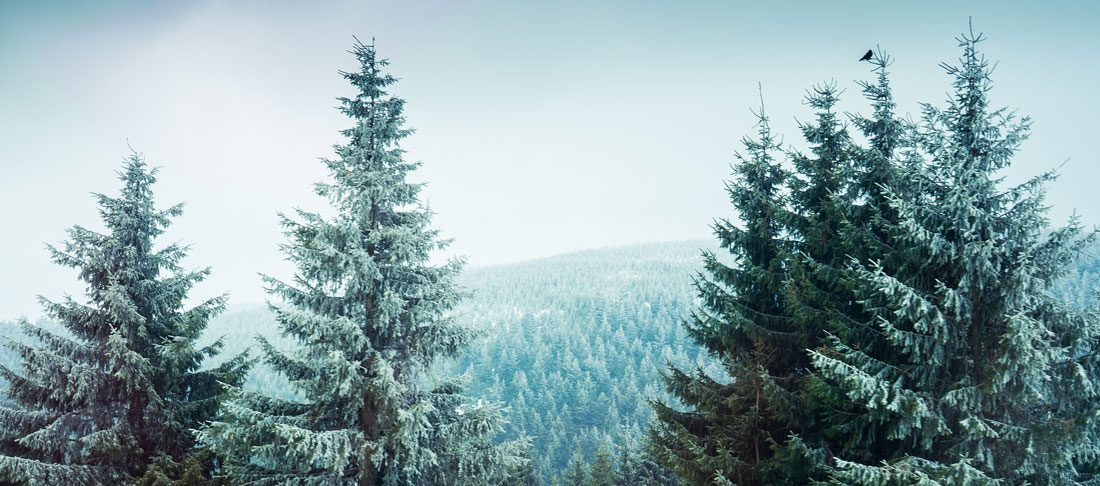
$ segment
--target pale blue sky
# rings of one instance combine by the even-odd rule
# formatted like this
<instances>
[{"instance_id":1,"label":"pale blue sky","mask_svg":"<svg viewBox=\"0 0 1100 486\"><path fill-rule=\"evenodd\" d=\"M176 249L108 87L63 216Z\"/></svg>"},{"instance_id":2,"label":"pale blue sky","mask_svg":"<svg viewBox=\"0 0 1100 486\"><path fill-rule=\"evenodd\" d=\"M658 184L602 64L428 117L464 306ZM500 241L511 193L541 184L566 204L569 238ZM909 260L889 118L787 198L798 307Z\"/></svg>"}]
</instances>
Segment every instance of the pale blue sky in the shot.
<instances>
[{"instance_id":1,"label":"pale blue sky","mask_svg":"<svg viewBox=\"0 0 1100 486\"><path fill-rule=\"evenodd\" d=\"M456 240L453 249L478 265L513 261L586 248L649 241L708 237L710 220L731 214L723 189L738 139L752 129L757 83L762 83L768 112L788 142L796 143L795 118L809 119L800 95L814 82L833 80L846 89L844 109L864 110L854 79L869 79L868 64L855 62L865 50L878 44L895 58L894 83L902 110L917 114L917 101L943 101L950 81L936 65L958 56L954 36L966 28L968 15L989 38L984 50L998 65L993 103L1010 105L1035 119L1033 134L1009 175L1012 181L1068 161L1051 193L1052 217L1059 222L1076 209L1088 224L1100 223L1094 187L1097 174L1096 129L1100 9L1091 2L667 2L647 1L433 2L145 1L0 2L0 318L40 314L34 295L53 297L82 291L73 272L50 264L43 242L59 242L71 224L99 227L91 192L116 193L115 173L131 144L161 169L158 196L162 204L188 203L165 240L193 243L187 266L213 266L214 276L195 291L198 298L230 290L232 303L258 302L264 299L257 272L285 275L290 270L275 247L282 239L275 213L296 207L321 208L310 186L325 175L316 158L327 155L348 122L334 109L336 97L350 93L336 70L352 68L351 37L376 38L379 52L392 60L392 73L403 79L394 91L408 100L409 124L419 131L406 144L410 157L425 162L417 177L430 183L426 193L437 213L436 225Z\"/></svg>"}]
</instances>

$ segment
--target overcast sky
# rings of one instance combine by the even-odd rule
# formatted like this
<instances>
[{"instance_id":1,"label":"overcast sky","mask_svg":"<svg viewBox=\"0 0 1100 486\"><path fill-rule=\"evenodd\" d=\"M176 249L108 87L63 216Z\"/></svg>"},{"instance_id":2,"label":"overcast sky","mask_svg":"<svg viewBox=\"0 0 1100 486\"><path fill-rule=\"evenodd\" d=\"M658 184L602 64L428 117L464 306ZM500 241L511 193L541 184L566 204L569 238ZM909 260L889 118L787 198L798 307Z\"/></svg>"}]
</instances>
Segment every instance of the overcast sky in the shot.
<instances>
[{"instance_id":1,"label":"overcast sky","mask_svg":"<svg viewBox=\"0 0 1100 486\"><path fill-rule=\"evenodd\" d=\"M801 96L813 83L832 80L846 90L842 109L865 110L854 80L870 78L869 66L855 60L876 44L894 57L893 80L902 111L916 114L918 101L943 102L950 81L937 64L957 58L956 35L966 29L968 15L989 39L982 48L998 64L992 100L1035 118L1033 133L1008 176L1013 181L1066 162L1049 198L1055 223L1076 210L1087 224L1100 223L1095 187L1097 177L1096 130L1100 10L1091 2L893 2L437 1L433 2L139 1L34 2L0 1L0 318L40 315L35 294L55 298L83 291L73 271L51 264L43 242L59 242L72 224L100 228L91 192L117 194L116 171L132 146L161 168L156 193L161 206L186 201L185 211L163 240L194 244L186 266L213 266L214 275L194 291L197 298L229 291L236 305L264 300L257 272L286 276L290 268L276 249L282 238L275 213L296 208L321 209L310 185L326 176L317 158L328 155L349 121L335 110L335 98L352 93L336 70L355 69L351 37L374 38L400 82L392 90L407 100L408 122L418 131L405 144L410 157L425 163L416 177L430 183L425 193L437 214L435 224L456 241L452 249L477 265L515 261L587 248L640 242L708 237L712 218L732 215L722 187L739 137L751 131L760 82L768 111L787 142L797 143L796 120L810 118Z\"/></svg>"}]
</instances>

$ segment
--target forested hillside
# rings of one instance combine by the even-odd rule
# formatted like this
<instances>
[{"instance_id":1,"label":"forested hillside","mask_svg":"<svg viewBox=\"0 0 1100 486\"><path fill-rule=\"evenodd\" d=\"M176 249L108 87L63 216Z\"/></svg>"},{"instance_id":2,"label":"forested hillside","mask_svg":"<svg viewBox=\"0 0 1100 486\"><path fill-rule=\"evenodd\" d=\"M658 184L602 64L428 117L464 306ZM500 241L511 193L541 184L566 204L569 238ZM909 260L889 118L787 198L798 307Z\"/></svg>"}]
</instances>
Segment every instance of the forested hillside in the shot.
<instances>
[{"instance_id":1,"label":"forested hillside","mask_svg":"<svg viewBox=\"0 0 1100 486\"><path fill-rule=\"evenodd\" d=\"M461 320L485 333L441 374L466 374L470 381L468 395L510 407L505 437L530 436L537 470L544 479L563 474L577 448L591 462L601 441L614 450L629 442L638 448L653 413L647 398L669 399L657 376L668 360L679 365L701 364L713 373L720 374L687 338L680 321L688 312L693 298L692 277L700 265L700 249L710 247L708 240L645 244L580 252L514 264L467 269L461 280L473 293L457 311ZM286 348L292 342L278 337L274 319L264 305L243 305L212 320L203 339L207 343L225 335L225 347L219 358L235 356L249 347L256 348L254 336L261 335ZM287 380L262 363L253 370L245 387L283 398L293 398ZM5 334L17 335L15 325L0 326ZM15 357L5 354L2 358L6 364L16 364Z\"/></svg>"},{"instance_id":2,"label":"forested hillside","mask_svg":"<svg viewBox=\"0 0 1100 486\"><path fill-rule=\"evenodd\" d=\"M505 439L526 435L532 439L536 467L544 480L563 473L578 447L589 461L601 442L621 448L624 443L639 445L653 413L646 399L669 398L659 383L658 372L669 361L682 365L697 363L718 375L720 368L713 367L688 340L679 320L685 316L693 299L692 276L699 266L701 249L711 245L706 241L644 244L580 252L514 264L472 268L463 273L462 283L474 293L457 311L460 319L485 334L443 372L468 375L470 396L510 406ZM214 319L208 330L208 340L226 335L224 356L233 356L254 344L254 335L275 338L274 320L265 307L253 304ZM290 399L288 382L265 365L256 366L245 387ZM290 341L274 339L278 345L290 346Z\"/></svg>"},{"instance_id":3,"label":"forested hillside","mask_svg":"<svg viewBox=\"0 0 1100 486\"><path fill-rule=\"evenodd\" d=\"M1094 305L1097 301L1097 294L1100 290L1100 246L1096 246L1086 250L1077 264L1072 267L1065 278L1055 287L1059 296L1071 305L1079 307Z\"/></svg>"},{"instance_id":4,"label":"forested hillside","mask_svg":"<svg viewBox=\"0 0 1100 486\"><path fill-rule=\"evenodd\" d=\"M666 398L657 373L669 361L682 365L697 363L718 374L687 337L679 320L686 316L694 296L690 279L699 266L701 248L709 247L709 241L694 241L678 243L637 245L620 248L588 251L511 265L472 269L465 274L466 285L477 292L462 310L464 318L487 332L456 365L473 379L470 394L511 405L509 434L527 434L533 438L535 458L540 459L543 478L565 469L578 446L591 461L600 442L638 443L653 414L647 398Z\"/></svg>"}]
</instances>

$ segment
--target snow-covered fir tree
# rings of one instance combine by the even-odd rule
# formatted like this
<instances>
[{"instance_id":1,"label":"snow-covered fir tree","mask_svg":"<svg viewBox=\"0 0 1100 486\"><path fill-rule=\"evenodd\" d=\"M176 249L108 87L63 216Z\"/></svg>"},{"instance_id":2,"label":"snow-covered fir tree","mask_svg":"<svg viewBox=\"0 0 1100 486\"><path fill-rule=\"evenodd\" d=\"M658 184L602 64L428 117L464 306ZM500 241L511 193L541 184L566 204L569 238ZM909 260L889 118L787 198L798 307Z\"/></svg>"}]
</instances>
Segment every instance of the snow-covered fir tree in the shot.
<instances>
[{"instance_id":1,"label":"snow-covered fir tree","mask_svg":"<svg viewBox=\"0 0 1100 486\"><path fill-rule=\"evenodd\" d=\"M834 83L815 85L805 97L805 104L815 109L814 121L800 123L800 131L809 148L807 153L790 152L793 170L788 182L790 206L786 214L792 251L787 262L788 270L784 284L785 307L783 311L789 327L802 340L794 344L785 363L789 384L785 388L791 395L787 426L790 434L781 443L776 436L775 458L761 484L805 484L827 478L826 461L829 448L823 435L822 425L831 413L816 394L817 380L810 372L810 361L806 350L820 346L828 332L838 333L845 328L856 305L842 268L856 249L846 230L850 228L859 193L854 190L859 174L860 154L836 108L841 92Z\"/></svg>"},{"instance_id":2,"label":"snow-covered fir tree","mask_svg":"<svg viewBox=\"0 0 1100 486\"><path fill-rule=\"evenodd\" d=\"M868 147L854 147L860 153L854 156L856 162L852 169L852 198L860 208L869 214L856 210L849 220L868 226L884 216L875 212L886 212L894 214L889 204L888 190L897 190L899 170L895 166L898 161L895 157L899 150L910 143L909 126L898 117L888 69L892 59L880 50L869 60L876 77L874 82L858 81L864 96L872 104L872 116L852 115L853 122L867 140Z\"/></svg>"},{"instance_id":3,"label":"snow-covered fir tree","mask_svg":"<svg viewBox=\"0 0 1100 486\"><path fill-rule=\"evenodd\" d=\"M891 203L892 196L906 193L910 188L901 175L919 166L919 158L910 150L912 126L897 117L888 73L889 57L879 50L869 61L878 79L873 82L860 82L865 98L871 102L873 113L869 118L855 113L851 118L868 142L868 146L852 146L852 165L843 189L843 201L848 203L836 248L830 251L834 257L817 265L818 275L829 275L832 283L803 288L832 288L833 296L819 299L818 314L829 317L830 325L822 330L866 348L874 348L888 352L889 344L875 326L866 324L875 319L861 304L855 290L860 287L861 275L850 266L852 261L875 261L885 269L919 268L925 263L910 253L898 251L898 215ZM844 393L815 373L808 378L806 402L814 406L814 422L820 440L831 453L859 459L875 457L875 449L886 447L883 432L875 418L859 413L858 405L851 402Z\"/></svg>"},{"instance_id":4,"label":"snow-covered fir tree","mask_svg":"<svg viewBox=\"0 0 1100 486\"><path fill-rule=\"evenodd\" d=\"M730 380L721 380L698 370L669 369L665 385L686 407L655 402L657 418L650 437L650 451L658 461L691 485L727 480L741 485L788 480L790 454L775 454L775 450L785 448L801 407L796 396L800 372L810 365L803 350L810 346L814 335L796 327L786 313L785 288L791 255L788 224L791 219L786 186L789 176L781 167L782 150L777 144L761 108L756 139L743 138L746 155L737 154L733 180L726 188L742 226L720 219L713 227L722 248L730 254L731 263L709 252L704 255L705 273L695 281L701 306L686 324L693 339L722 361Z\"/></svg>"},{"instance_id":5,"label":"snow-covered fir tree","mask_svg":"<svg viewBox=\"0 0 1100 486\"><path fill-rule=\"evenodd\" d=\"M810 146L810 154L792 152L793 176L787 179L790 190L791 208L789 222L798 250L819 264L829 264L843 253L844 247L839 234L846 219L845 211L850 205L847 195L853 161L853 145L846 127L835 110L840 92L834 84L824 84L813 87L806 97L805 103L816 110L814 121L799 124L803 138Z\"/></svg>"},{"instance_id":6,"label":"snow-covered fir tree","mask_svg":"<svg viewBox=\"0 0 1100 486\"><path fill-rule=\"evenodd\" d=\"M341 99L341 110L355 125L343 132L348 142L335 146L336 157L325 161L332 179L315 187L336 209L332 218L298 210L297 218L283 218L289 240L282 248L298 269L292 283L266 278L281 332L301 343L297 349L285 351L261 340L267 363L289 378L303 400L287 401L242 392L226 406L224 415L200 432L202 442L225 460L221 473L233 481L263 484L501 484L524 467L520 443L495 444L492 439L503 424L500 408L461 396L460 379L448 379L434 385L425 372L435 360L457 354L475 335L455 322L449 312L465 294L454 282L463 265L459 259L435 266L430 257L448 244L430 226L431 213L417 199L422 186L406 179L419 164L405 161L399 142L412 132L404 126L404 100L386 92L396 79L383 71L387 61L377 58L374 46L357 43L353 50L359 65L355 71L342 73L357 91L354 97Z\"/></svg>"},{"instance_id":7,"label":"snow-covered fir tree","mask_svg":"<svg viewBox=\"0 0 1100 486\"><path fill-rule=\"evenodd\" d=\"M851 332L834 334L829 345L811 353L816 371L847 405L840 410L860 436L835 449L833 479L845 484L1068 484L1091 479L1099 450L1096 429L1098 364L1095 343L1100 327L1096 316L1072 309L1056 299L1051 287L1091 238L1075 224L1051 231L1044 206L1044 185L1054 177L1050 172L1005 189L1000 174L1028 133L1029 121L989 106L990 66L976 48L982 37L969 34L959 38L963 53L959 66L943 65L954 79L954 93L943 110L926 104L915 141L920 164L896 163L907 186L883 189L897 215L891 251L904 255L904 261L856 260L850 270L857 276L855 293L868 319L852 323Z\"/></svg>"},{"instance_id":8,"label":"snow-covered fir tree","mask_svg":"<svg viewBox=\"0 0 1100 486\"><path fill-rule=\"evenodd\" d=\"M508 484L516 486L537 486L540 484L539 475L535 467L535 457L532 452L532 445L530 440L524 434L520 434L519 443L520 447L516 453L520 457L527 459L524 464L520 466L509 475Z\"/></svg>"},{"instance_id":9,"label":"snow-covered fir tree","mask_svg":"<svg viewBox=\"0 0 1100 486\"><path fill-rule=\"evenodd\" d=\"M87 301L81 302L68 297L58 302L41 299L47 314L65 326L69 335L55 334L23 322L23 330L38 344L7 343L22 358L22 371L0 367L0 374L11 383L7 393L14 407L0 407L0 484L120 484L138 479L167 481L181 478L194 438L191 431L214 416L225 393L224 384L239 384L248 370L248 358L239 356L214 369L201 370L203 360L218 353L220 341L204 347L195 346L209 319L224 308L224 296L207 300L187 309L184 304L190 288L209 274L209 270L186 271L180 265L187 248L174 244L157 249L153 242L182 210L181 204L160 211L155 207L152 189L156 175L137 153L128 158L120 175L123 186L120 197L96 195L106 231L102 233L79 226L69 229L69 240L59 247L49 246L55 263L79 270L79 277L86 285Z\"/></svg>"}]
</instances>

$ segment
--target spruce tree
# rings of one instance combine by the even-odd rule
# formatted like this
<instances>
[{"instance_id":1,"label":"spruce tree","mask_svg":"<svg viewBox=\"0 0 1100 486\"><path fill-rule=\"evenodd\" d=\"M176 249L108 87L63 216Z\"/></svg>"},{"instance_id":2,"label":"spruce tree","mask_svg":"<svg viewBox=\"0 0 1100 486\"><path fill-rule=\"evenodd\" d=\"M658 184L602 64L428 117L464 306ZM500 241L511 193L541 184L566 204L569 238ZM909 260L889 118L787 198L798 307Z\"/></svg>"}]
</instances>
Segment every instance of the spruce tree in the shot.
<instances>
[{"instance_id":1,"label":"spruce tree","mask_svg":"<svg viewBox=\"0 0 1100 486\"><path fill-rule=\"evenodd\" d=\"M616 444L619 450L618 471L616 475L616 486L630 486L643 484L648 485L674 485L679 484L672 472L656 463L650 455L643 448L644 444L639 444L634 441L633 435L628 428L621 433Z\"/></svg>"},{"instance_id":2,"label":"spruce tree","mask_svg":"<svg viewBox=\"0 0 1100 486\"><path fill-rule=\"evenodd\" d=\"M869 118L855 113L852 117L854 123L866 139L869 146L856 148L860 153L854 157L859 160L853 168L852 186L854 190L853 199L866 211L889 211L888 190L898 190L898 185L895 155L903 148L908 146L910 127L896 116L896 107L888 68L891 63L890 57L880 50L870 61L876 78L874 82L859 81L864 97L871 102L873 113ZM856 213L851 220L867 223L875 221L877 215Z\"/></svg>"},{"instance_id":3,"label":"spruce tree","mask_svg":"<svg viewBox=\"0 0 1100 486\"><path fill-rule=\"evenodd\" d=\"M803 484L827 479L827 459L837 440L843 442L851 439L845 415L836 413L840 400L826 392L819 379L810 372L811 364L807 350L821 346L826 335L848 335L853 317L860 312L847 266L851 258L865 250L861 239L866 231L874 232L881 224L865 224L866 214L873 214L882 202L863 189L890 183L892 160L880 158L877 152L862 150L852 141L847 128L836 111L840 92L833 83L813 87L806 97L806 104L815 109L815 121L800 124L802 134L809 147L808 154L791 152L794 170L789 180L790 210L787 214L793 248L785 287L786 306L784 313L804 340L798 350L799 357L787 361L794 377L790 391L797 399L798 412L791 415L789 440L776 449L776 458L764 483L780 482ZM871 165L865 160L868 154L878 157L878 163ZM889 118L891 112L887 111L875 115ZM830 426L838 420L840 433Z\"/></svg>"},{"instance_id":4,"label":"spruce tree","mask_svg":"<svg viewBox=\"0 0 1100 486\"><path fill-rule=\"evenodd\" d=\"M584 454L579 445L575 450L569 461L568 467L560 483L564 486L585 486L588 484L589 474L588 468Z\"/></svg>"},{"instance_id":5,"label":"spruce tree","mask_svg":"<svg viewBox=\"0 0 1100 486\"><path fill-rule=\"evenodd\" d=\"M852 264L857 299L868 319L857 326L865 332L832 335L828 345L811 353L816 373L847 403L844 409L850 421L861 424L861 443L836 449L834 479L845 484L1067 484L1091 479L1098 449L1096 422L1097 355L1094 343L1100 329L1096 316L1074 310L1055 298L1052 286L1091 238L1075 223L1050 231L1044 204L1044 187L1054 176L1049 172L1005 189L1000 175L1027 134L1030 121L989 106L990 67L976 47L983 37L970 34L958 38L964 53L958 66L943 65L954 80L954 93L943 110L926 104L915 140L920 164L897 164L908 188L883 188L898 221L887 229L894 234L892 251L904 257L858 260ZM878 339L860 339L874 332Z\"/></svg>"},{"instance_id":6,"label":"spruce tree","mask_svg":"<svg viewBox=\"0 0 1100 486\"><path fill-rule=\"evenodd\" d=\"M509 483L516 486L538 486L540 482L539 478L540 476L536 469L532 454L532 446L531 442L526 435L521 432L518 442L519 446L517 455L526 461L509 477Z\"/></svg>"},{"instance_id":7,"label":"spruce tree","mask_svg":"<svg viewBox=\"0 0 1100 486\"><path fill-rule=\"evenodd\" d=\"M588 484L592 486L613 486L617 483L614 465L614 459L608 442L605 440L600 442L595 454L589 473Z\"/></svg>"},{"instance_id":8,"label":"spruce tree","mask_svg":"<svg viewBox=\"0 0 1100 486\"><path fill-rule=\"evenodd\" d=\"M799 250L817 263L828 264L841 257L836 254L843 252L844 246L839 234L846 218L844 212L850 205L847 188L851 175L853 144L845 126L834 109L839 100L839 91L834 84L825 84L814 87L806 97L806 104L816 110L814 123L801 123L800 128L804 139L810 144L810 155L792 152L791 157L794 168L794 176L788 178L791 196L791 227L796 236Z\"/></svg>"},{"instance_id":9,"label":"spruce tree","mask_svg":"<svg viewBox=\"0 0 1100 486\"><path fill-rule=\"evenodd\" d=\"M233 481L266 484L478 484L503 482L526 461L517 455L518 444L495 445L491 439L503 426L500 409L461 396L461 379L448 379L432 387L425 373L436 360L457 354L476 334L455 322L450 312L465 294L454 282L463 265L461 259L434 266L430 256L448 245L430 225L431 212L418 201L422 186L406 179L419 164L405 161L399 143L412 132L404 126L404 100L386 92L396 79L383 71L387 61L377 58L374 46L358 43L352 51L360 65L356 71L341 73L357 91L353 98L340 98L341 110L355 125L342 132L348 141L335 147L337 157L324 160L332 181L316 184L316 191L336 209L333 217L298 210L296 218L283 217L289 242L281 247L298 269L292 283L266 277L270 294L278 300L271 306L283 334L296 339L301 346L288 352L260 340L267 363L290 379L303 401L285 401L242 392L225 408L225 415L202 431L202 442L225 459L224 474Z\"/></svg>"},{"instance_id":10,"label":"spruce tree","mask_svg":"<svg viewBox=\"0 0 1100 486\"><path fill-rule=\"evenodd\" d=\"M115 484L132 481L147 473L168 480L178 479L194 440L191 430L214 415L224 394L223 384L239 384L247 371L248 359L242 355L210 370L201 370L203 359L216 355L222 342L196 348L196 342L211 317L223 309L225 296L213 298L188 309L183 306L190 288L209 274L209 269L186 271L180 265L187 248L176 244L154 249L155 240L182 210L182 204L161 211L155 207L152 188L157 170L150 170L138 153L128 159L119 175L123 185L120 197L96 195L106 231L102 233L79 226L69 229L69 240L60 247L49 246L54 262L79 270L79 278L86 284L87 302L79 302L69 297L57 302L41 298L47 315L63 324L69 335L56 334L24 322L23 329L37 344L7 343L22 358L22 373L0 366L0 375L11 383L7 393L14 407L0 407L0 482L23 484Z\"/></svg>"},{"instance_id":11,"label":"spruce tree","mask_svg":"<svg viewBox=\"0 0 1100 486\"><path fill-rule=\"evenodd\" d=\"M837 248L817 250L833 257L816 264L817 274L826 277L826 285L802 286L808 288L832 288L831 297L822 291L817 312L831 323L825 330L863 348L889 353L889 344L877 327L874 318L860 303L856 291L860 286L861 274L851 268L851 261L875 261L888 269L918 268L925 263L908 253L898 251L898 215L891 202L892 196L910 190L902 176L920 164L911 149L913 126L897 118L888 71L890 58L879 50L870 61L876 76L875 82L859 82L866 99L870 101L873 111L872 116L850 115L852 119L869 144L863 147L850 145L852 164L840 190L843 210L838 212L842 217ZM832 453L860 459L874 457L876 447L881 447L884 441L883 430L875 419L859 413L843 392L825 382L819 374L811 374L806 383L806 403L814 405L812 413L820 441Z\"/></svg>"},{"instance_id":12,"label":"spruce tree","mask_svg":"<svg viewBox=\"0 0 1100 486\"><path fill-rule=\"evenodd\" d=\"M784 190L789 178L776 157L782 154L761 108L756 139L746 138L742 141L748 155L737 155L733 181L726 187L742 227L723 219L714 224L714 231L732 263L710 253L704 253L705 273L695 280L701 306L685 324L692 338L722 362L730 378L724 381L708 375L701 370L685 371L672 367L666 376L666 386L687 408L654 402L658 421L651 429L650 450L656 459L690 484L720 481L749 484L781 480L787 470L776 461L786 461L786 455L776 455L774 451L785 447L800 408L796 393L800 370L809 366L803 351L812 339L787 316L786 287L790 256L788 193Z\"/></svg>"}]
</instances>

